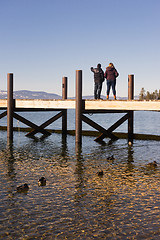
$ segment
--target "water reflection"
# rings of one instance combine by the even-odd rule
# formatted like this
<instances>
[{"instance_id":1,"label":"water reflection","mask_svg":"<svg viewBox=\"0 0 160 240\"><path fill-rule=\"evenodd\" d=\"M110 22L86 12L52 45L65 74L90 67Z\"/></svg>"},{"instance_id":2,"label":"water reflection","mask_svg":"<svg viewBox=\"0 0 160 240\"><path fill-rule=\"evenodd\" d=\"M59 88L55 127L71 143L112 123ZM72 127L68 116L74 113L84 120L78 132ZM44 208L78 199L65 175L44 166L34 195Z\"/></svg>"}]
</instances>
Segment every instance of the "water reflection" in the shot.
<instances>
[{"instance_id":1,"label":"water reflection","mask_svg":"<svg viewBox=\"0 0 160 240\"><path fill-rule=\"evenodd\" d=\"M144 152L157 149L158 145L146 146L143 142L142 145L136 143L129 147L126 141L107 142L101 145L97 143L92 144L92 138L85 143L87 147L75 147L73 144L74 138L62 139L61 136L56 136L53 142L51 137L43 139L30 139L19 146L15 144L5 146L1 145L0 156L0 185L1 183L0 207L1 213L0 220L2 220L1 229L1 233L2 239L66 239L129 239L140 238L142 235L146 239L158 239L159 231L159 187L158 183L160 179L159 165L154 169L148 169L144 156ZM16 193L16 187L26 182L29 184L29 190L27 194ZM45 187L38 187L38 180L42 176L46 177L47 182ZM104 175L100 177L97 173L99 170L103 170ZM115 158L108 158L113 155Z\"/></svg>"},{"instance_id":2,"label":"water reflection","mask_svg":"<svg viewBox=\"0 0 160 240\"><path fill-rule=\"evenodd\" d=\"M6 144L6 149L3 149L0 153L0 158L3 159L3 174L6 174L3 176L6 176L6 184L8 193L8 197L11 198L13 197L15 191L16 185L16 176L15 161L13 150L13 144L14 143L10 142Z\"/></svg>"},{"instance_id":3,"label":"water reflection","mask_svg":"<svg viewBox=\"0 0 160 240\"><path fill-rule=\"evenodd\" d=\"M76 156L75 173L75 177L76 183L75 187L76 191L75 197L76 201L79 201L85 194L85 187L84 170L84 165L83 163L84 161L82 153L82 149L81 146L77 145L76 148Z\"/></svg>"},{"instance_id":4,"label":"water reflection","mask_svg":"<svg viewBox=\"0 0 160 240\"><path fill-rule=\"evenodd\" d=\"M13 151L13 142L9 142L8 141L6 150L7 154L7 159L8 165L7 163L8 169L8 175L12 180L12 178L14 179L16 175L15 169L14 166L15 161Z\"/></svg>"},{"instance_id":5,"label":"water reflection","mask_svg":"<svg viewBox=\"0 0 160 240\"><path fill-rule=\"evenodd\" d=\"M67 141L67 136L65 135L63 136L62 134L62 148L61 146L62 150L62 156L65 158L66 157L68 152Z\"/></svg>"},{"instance_id":6,"label":"water reflection","mask_svg":"<svg viewBox=\"0 0 160 240\"><path fill-rule=\"evenodd\" d=\"M128 162L133 162L134 160L133 155L134 151L132 146L128 145Z\"/></svg>"}]
</instances>

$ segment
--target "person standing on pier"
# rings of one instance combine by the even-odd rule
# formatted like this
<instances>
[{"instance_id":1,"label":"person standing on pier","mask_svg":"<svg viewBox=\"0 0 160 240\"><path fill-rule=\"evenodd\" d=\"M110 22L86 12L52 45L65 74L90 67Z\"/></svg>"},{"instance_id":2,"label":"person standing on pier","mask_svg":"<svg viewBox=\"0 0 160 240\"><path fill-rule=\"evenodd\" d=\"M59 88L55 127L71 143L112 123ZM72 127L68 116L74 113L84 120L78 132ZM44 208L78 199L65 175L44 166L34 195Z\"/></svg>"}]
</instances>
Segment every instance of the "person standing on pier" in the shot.
<instances>
[{"instance_id":1,"label":"person standing on pier","mask_svg":"<svg viewBox=\"0 0 160 240\"><path fill-rule=\"evenodd\" d=\"M104 76L105 79L106 77L107 85L107 99L109 99L110 88L112 87L113 94L115 101L116 99L116 88L115 90L116 84L116 79L119 75L119 74L115 68L113 64L114 63L109 63L109 65L106 69Z\"/></svg>"},{"instance_id":2,"label":"person standing on pier","mask_svg":"<svg viewBox=\"0 0 160 240\"><path fill-rule=\"evenodd\" d=\"M101 66L100 62L97 66L97 68L95 68L91 67L91 70L94 74L94 99L101 99L100 97L102 88L102 84L104 81L104 72L101 67Z\"/></svg>"}]
</instances>

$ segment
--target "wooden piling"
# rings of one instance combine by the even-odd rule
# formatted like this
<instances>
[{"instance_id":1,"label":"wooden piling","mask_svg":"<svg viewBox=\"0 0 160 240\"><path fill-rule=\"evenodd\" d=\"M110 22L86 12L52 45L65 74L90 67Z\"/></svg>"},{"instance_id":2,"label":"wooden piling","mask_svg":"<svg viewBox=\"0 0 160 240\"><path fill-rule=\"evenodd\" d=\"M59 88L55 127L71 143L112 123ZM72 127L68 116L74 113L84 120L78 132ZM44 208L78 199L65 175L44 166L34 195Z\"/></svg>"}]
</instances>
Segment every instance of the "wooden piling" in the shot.
<instances>
[{"instance_id":1,"label":"wooden piling","mask_svg":"<svg viewBox=\"0 0 160 240\"><path fill-rule=\"evenodd\" d=\"M133 100L134 98L134 75L128 75L128 100Z\"/></svg>"},{"instance_id":2,"label":"wooden piling","mask_svg":"<svg viewBox=\"0 0 160 240\"><path fill-rule=\"evenodd\" d=\"M67 135L67 109L64 109L62 112L62 135ZM62 80L62 100L68 99L67 98L67 84L68 86L67 81L67 77L63 77Z\"/></svg>"},{"instance_id":3,"label":"wooden piling","mask_svg":"<svg viewBox=\"0 0 160 240\"><path fill-rule=\"evenodd\" d=\"M82 70L76 70L76 101L75 118L75 133L76 137L75 138L76 144L81 145L82 143Z\"/></svg>"},{"instance_id":4,"label":"wooden piling","mask_svg":"<svg viewBox=\"0 0 160 240\"><path fill-rule=\"evenodd\" d=\"M63 77L62 80L62 98L63 100L67 99L67 88L68 84L67 81L67 77Z\"/></svg>"},{"instance_id":5,"label":"wooden piling","mask_svg":"<svg viewBox=\"0 0 160 240\"><path fill-rule=\"evenodd\" d=\"M128 110L128 143L133 143L134 133L134 111L130 110L129 112ZM128 100L133 100L134 98L134 75L128 75Z\"/></svg>"},{"instance_id":6,"label":"wooden piling","mask_svg":"<svg viewBox=\"0 0 160 240\"><path fill-rule=\"evenodd\" d=\"M7 76L7 136L8 140L13 140L13 110L14 106L13 93L13 73L8 73Z\"/></svg>"}]
</instances>

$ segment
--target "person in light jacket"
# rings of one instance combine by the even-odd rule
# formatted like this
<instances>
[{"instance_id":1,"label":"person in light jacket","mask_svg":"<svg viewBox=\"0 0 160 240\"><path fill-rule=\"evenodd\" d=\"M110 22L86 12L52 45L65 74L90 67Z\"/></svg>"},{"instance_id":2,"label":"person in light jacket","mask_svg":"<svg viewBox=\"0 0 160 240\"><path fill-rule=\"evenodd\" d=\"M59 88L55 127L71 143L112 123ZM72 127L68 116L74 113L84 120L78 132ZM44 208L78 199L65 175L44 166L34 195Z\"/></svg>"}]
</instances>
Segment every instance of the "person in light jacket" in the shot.
<instances>
[{"instance_id":1,"label":"person in light jacket","mask_svg":"<svg viewBox=\"0 0 160 240\"><path fill-rule=\"evenodd\" d=\"M91 70L94 74L94 99L101 99L100 97L102 88L102 84L104 80L104 72L101 67L101 66L100 62L97 66L97 68L95 68L91 67Z\"/></svg>"},{"instance_id":2,"label":"person in light jacket","mask_svg":"<svg viewBox=\"0 0 160 240\"><path fill-rule=\"evenodd\" d=\"M116 79L119 75L119 74L115 68L113 64L114 63L109 63L109 65L106 69L105 73L104 74L105 79L106 77L107 87L107 99L109 99L110 88L112 87L113 94L115 101L116 99L116 91L115 86L116 88Z\"/></svg>"}]
</instances>

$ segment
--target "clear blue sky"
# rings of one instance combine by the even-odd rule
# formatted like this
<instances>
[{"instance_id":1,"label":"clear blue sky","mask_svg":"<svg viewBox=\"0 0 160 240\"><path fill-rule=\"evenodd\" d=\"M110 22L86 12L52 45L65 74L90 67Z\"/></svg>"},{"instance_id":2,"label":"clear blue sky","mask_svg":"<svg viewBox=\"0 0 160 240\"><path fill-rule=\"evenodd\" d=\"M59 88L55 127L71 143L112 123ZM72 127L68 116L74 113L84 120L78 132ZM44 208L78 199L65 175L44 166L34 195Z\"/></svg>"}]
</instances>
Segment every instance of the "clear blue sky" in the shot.
<instances>
[{"instance_id":1,"label":"clear blue sky","mask_svg":"<svg viewBox=\"0 0 160 240\"><path fill-rule=\"evenodd\" d=\"M117 95L123 97L128 95L128 74L135 74L135 95L139 94L142 87L149 91L153 91L160 88L160 13L160 0L79 0L0 0L0 90L6 90L7 86L7 73L14 72L14 90L24 90L44 91L61 95L61 83L63 75L68 77L68 96L75 96L75 70L83 70L83 95L93 95L93 74L90 70L91 66L96 67L97 63L101 63L103 70L107 67L109 62L113 62L120 75L117 80ZM104 84L102 94L106 93L106 84Z\"/></svg>"}]
</instances>

